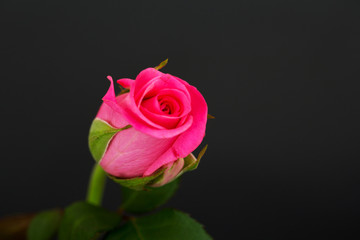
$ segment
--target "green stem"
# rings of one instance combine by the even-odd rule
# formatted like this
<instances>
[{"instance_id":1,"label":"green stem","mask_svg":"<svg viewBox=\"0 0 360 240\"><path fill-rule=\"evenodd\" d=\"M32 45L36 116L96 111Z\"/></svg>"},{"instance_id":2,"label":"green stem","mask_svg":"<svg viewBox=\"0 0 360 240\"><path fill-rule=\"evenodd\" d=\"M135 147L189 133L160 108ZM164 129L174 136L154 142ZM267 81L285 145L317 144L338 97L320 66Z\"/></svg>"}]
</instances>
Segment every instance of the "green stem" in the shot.
<instances>
[{"instance_id":1,"label":"green stem","mask_svg":"<svg viewBox=\"0 0 360 240\"><path fill-rule=\"evenodd\" d=\"M101 206L102 199L103 197L104 189L106 181L106 176L104 171L99 164L95 163L89 182L87 195L86 200L89 203L93 204L97 206Z\"/></svg>"}]
</instances>

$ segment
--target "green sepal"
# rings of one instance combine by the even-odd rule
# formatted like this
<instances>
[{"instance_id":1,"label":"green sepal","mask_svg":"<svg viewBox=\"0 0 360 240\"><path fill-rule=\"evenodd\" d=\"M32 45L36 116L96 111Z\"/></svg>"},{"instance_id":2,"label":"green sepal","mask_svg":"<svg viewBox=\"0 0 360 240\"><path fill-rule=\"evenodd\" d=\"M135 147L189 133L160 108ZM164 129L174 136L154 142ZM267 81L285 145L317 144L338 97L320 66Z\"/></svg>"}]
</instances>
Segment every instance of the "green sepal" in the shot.
<instances>
[{"instance_id":1,"label":"green sepal","mask_svg":"<svg viewBox=\"0 0 360 240\"><path fill-rule=\"evenodd\" d=\"M215 119L215 117L209 114L207 115L207 119Z\"/></svg>"},{"instance_id":2,"label":"green sepal","mask_svg":"<svg viewBox=\"0 0 360 240\"><path fill-rule=\"evenodd\" d=\"M150 187L155 187L153 188L160 187L173 181L179 177L179 174L182 170L184 166L185 165L182 165L182 169L180 171L176 172L177 166L179 164L183 164L184 160L183 158L179 158L178 160L174 161L170 168L165 168L164 173L157 178L153 181L151 183ZM169 175L173 177L169 180ZM175 171L174 169L175 167Z\"/></svg>"},{"instance_id":3,"label":"green sepal","mask_svg":"<svg viewBox=\"0 0 360 240\"><path fill-rule=\"evenodd\" d=\"M153 68L157 69L155 70L159 70L166 66L168 62L168 59L167 59L163 61L157 66Z\"/></svg>"},{"instance_id":4,"label":"green sepal","mask_svg":"<svg viewBox=\"0 0 360 240\"><path fill-rule=\"evenodd\" d=\"M65 210L64 216L61 222L59 231L58 240L83 240L96 239L102 234L115 228L120 225L121 220L121 216L116 213L112 212L100 207L90 204L86 202L76 202L67 207Z\"/></svg>"},{"instance_id":5,"label":"green sepal","mask_svg":"<svg viewBox=\"0 0 360 240\"><path fill-rule=\"evenodd\" d=\"M119 95L124 94L130 92L130 89L124 88L122 88L119 94Z\"/></svg>"},{"instance_id":6,"label":"green sepal","mask_svg":"<svg viewBox=\"0 0 360 240\"><path fill-rule=\"evenodd\" d=\"M199 163L199 162L196 157L192 154L188 155L188 156L184 158L185 163L184 164L184 169L183 167L182 172L186 172L188 171L195 170L197 167Z\"/></svg>"},{"instance_id":7,"label":"green sepal","mask_svg":"<svg viewBox=\"0 0 360 240\"><path fill-rule=\"evenodd\" d=\"M197 168L199 164L201 159L205 153L207 149L208 145L206 145L200 152L197 158L195 158L193 154L189 154L188 156L184 158L184 166L182 170L179 174L178 177L182 175L183 173L197 169Z\"/></svg>"},{"instance_id":8,"label":"green sepal","mask_svg":"<svg viewBox=\"0 0 360 240\"><path fill-rule=\"evenodd\" d=\"M131 213L142 213L151 211L164 204L171 198L176 191L178 187L179 183L179 179L176 180L163 186L154 188L150 187L143 191L138 191L130 189L125 187L121 188L122 192L122 205L119 207L126 212Z\"/></svg>"},{"instance_id":9,"label":"green sepal","mask_svg":"<svg viewBox=\"0 0 360 240\"><path fill-rule=\"evenodd\" d=\"M138 177L126 179L118 178L109 174L108 173L109 178L110 178L117 183L125 187L136 190L143 190L147 188L147 185L149 185L155 180L163 174L165 169L163 168L161 169L160 169L151 175L146 177Z\"/></svg>"},{"instance_id":10,"label":"green sepal","mask_svg":"<svg viewBox=\"0 0 360 240\"><path fill-rule=\"evenodd\" d=\"M89 137L89 145L90 151L92 155L96 162L100 161L104 154L112 138L113 138L115 134L123 130L127 129L131 127L131 125L128 125L122 128L118 129L111 126L106 122L100 119L95 119L92 123L90 130Z\"/></svg>"},{"instance_id":11,"label":"green sepal","mask_svg":"<svg viewBox=\"0 0 360 240\"><path fill-rule=\"evenodd\" d=\"M63 213L63 211L59 209L54 209L52 210L44 211L37 214L32 220L27 231L27 239L30 240L48 240L53 239L58 230Z\"/></svg>"},{"instance_id":12,"label":"green sepal","mask_svg":"<svg viewBox=\"0 0 360 240\"><path fill-rule=\"evenodd\" d=\"M203 226L187 214L177 210L171 209L164 209L154 214L137 218L130 218L130 220L120 228L110 232L105 236L105 240L154 240L193 240L212 240L211 236L204 230Z\"/></svg>"}]
</instances>

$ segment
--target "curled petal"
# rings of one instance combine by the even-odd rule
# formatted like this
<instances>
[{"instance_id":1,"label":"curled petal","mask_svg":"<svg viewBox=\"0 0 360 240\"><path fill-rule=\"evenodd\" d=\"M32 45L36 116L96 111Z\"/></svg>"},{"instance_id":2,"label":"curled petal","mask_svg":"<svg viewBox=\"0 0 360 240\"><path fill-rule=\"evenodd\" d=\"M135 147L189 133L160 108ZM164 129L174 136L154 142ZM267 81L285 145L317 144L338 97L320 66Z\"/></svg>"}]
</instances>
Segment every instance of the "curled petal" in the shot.
<instances>
[{"instance_id":1,"label":"curled petal","mask_svg":"<svg viewBox=\"0 0 360 240\"><path fill-rule=\"evenodd\" d=\"M134 83L135 81L131 79L125 78L117 80L117 83L121 85L123 87L127 89L130 89Z\"/></svg>"}]
</instances>

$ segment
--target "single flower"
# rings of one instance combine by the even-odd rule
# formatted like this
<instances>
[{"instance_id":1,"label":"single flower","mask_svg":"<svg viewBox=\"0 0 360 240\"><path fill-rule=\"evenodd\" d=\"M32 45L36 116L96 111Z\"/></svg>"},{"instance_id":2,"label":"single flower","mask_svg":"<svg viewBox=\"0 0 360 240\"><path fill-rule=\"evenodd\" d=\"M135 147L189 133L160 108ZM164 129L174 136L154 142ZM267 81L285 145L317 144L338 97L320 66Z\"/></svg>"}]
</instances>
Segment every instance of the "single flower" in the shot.
<instances>
[{"instance_id":1,"label":"single flower","mask_svg":"<svg viewBox=\"0 0 360 240\"><path fill-rule=\"evenodd\" d=\"M139 73L135 80L126 78L117 80L117 83L127 90L116 96L114 90L114 84L112 78L108 77L110 81L110 88L103 98L103 102L90 130L89 142L91 152L95 159L100 165L113 179L126 186L136 188L148 185L157 187L166 184L177 177L185 171L195 168L199 160L191 154L200 144L204 138L208 112L206 101L197 89L181 79L172 75L163 73L154 68L147 68Z\"/></svg>"}]
</instances>

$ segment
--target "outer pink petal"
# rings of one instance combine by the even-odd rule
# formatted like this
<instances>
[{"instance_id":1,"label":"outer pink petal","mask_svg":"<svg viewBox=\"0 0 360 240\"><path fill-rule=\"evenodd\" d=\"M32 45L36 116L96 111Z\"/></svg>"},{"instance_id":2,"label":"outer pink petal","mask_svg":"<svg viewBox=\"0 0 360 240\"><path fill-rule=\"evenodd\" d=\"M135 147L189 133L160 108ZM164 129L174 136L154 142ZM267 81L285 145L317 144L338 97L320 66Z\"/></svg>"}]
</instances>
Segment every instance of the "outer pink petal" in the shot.
<instances>
[{"instance_id":1,"label":"outer pink petal","mask_svg":"<svg viewBox=\"0 0 360 240\"><path fill-rule=\"evenodd\" d=\"M146 169L151 165L165 152L171 147L175 140L175 138L161 139L155 138L140 132L133 128L130 128L117 133L111 141L105 154L99 163L105 171L114 176L122 178L130 178L142 176Z\"/></svg>"},{"instance_id":2,"label":"outer pink petal","mask_svg":"<svg viewBox=\"0 0 360 240\"><path fill-rule=\"evenodd\" d=\"M194 119L192 126L185 132L178 137L174 145L174 150L178 153L180 157L185 157L192 152L199 146L203 139L205 135L208 111L207 103L201 94L194 86L188 85L187 87L191 96L192 102L192 111L191 113Z\"/></svg>"},{"instance_id":3,"label":"outer pink petal","mask_svg":"<svg viewBox=\"0 0 360 240\"><path fill-rule=\"evenodd\" d=\"M166 152L165 152L151 165L146 170L143 175L144 176L148 176L150 175L158 169L163 166L167 164L171 163L175 161L179 158L177 155L177 153L173 151L173 145L169 147Z\"/></svg>"},{"instance_id":4,"label":"outer pink petal","mask_svg":"<svg viewBox=\"0 0 360 240\"><path fill-rule=\"evenodd\" d=\"M122 115L115 111L109 106L105 103L104 102L101 106L97 115L96 118L103 120L108 123L112 126L116 128L122 128L130 124L124 119L124 118ZM123 96L118 96L121 97Z\"/></svg>"},{"instance_id":5,"label":"outer pink petal","mask_svg":"<svg viewBox=\"0 0 360 240\"><path fill-rule=\"evenodd\" d=\"M155 78L159 77L163 75L163 73L153 68L148 68L141 71L136 78L135 83L136 83L134 87L135 87L134 92L136 92L138 91L149 82Z\"/></svg>"},{"instance_id":6,"label":"outer pink petal","mask_svg":"<svg viewBox=\"0 0 360 240\"><path fill-rule=\"evenodd\" d=\"M107 92L103 98L102 99L107 105L115 111L121 114L123 113L123 111L121 107L117 104L116 99L114 88L113 80L111 76L109 76L107 77L110 82L110 86ZM128 94L123 94L123 97L127 95Z\"/></svg>"},{"instance_id":7,"label":"outer pink petal","mask_svg":"<svg viewBox=\"0 0 360 240\"><path fill-rule=\"evenodd\" d=\"M172 147L167 151L155 162L145 171L144 176L150 175L155 171L161 167L179 158L183 158L195 150L200 144L205 136L205 132L207 119L208 108L205 100L198 90L194 87L189 85L187 87L191 96L192 107L192 111L191 113L194 119L191 127L186 131L178 136Z\"/></svg>"}]
</instances>

